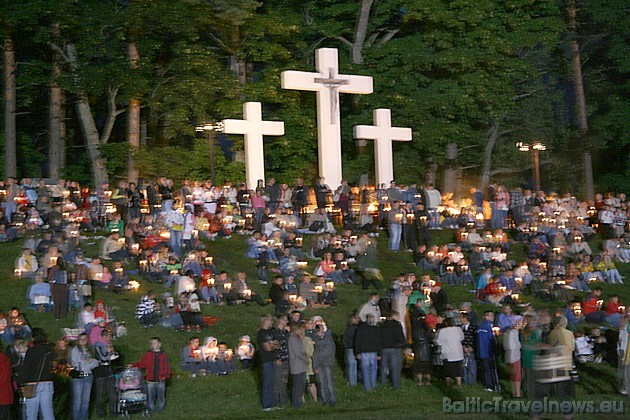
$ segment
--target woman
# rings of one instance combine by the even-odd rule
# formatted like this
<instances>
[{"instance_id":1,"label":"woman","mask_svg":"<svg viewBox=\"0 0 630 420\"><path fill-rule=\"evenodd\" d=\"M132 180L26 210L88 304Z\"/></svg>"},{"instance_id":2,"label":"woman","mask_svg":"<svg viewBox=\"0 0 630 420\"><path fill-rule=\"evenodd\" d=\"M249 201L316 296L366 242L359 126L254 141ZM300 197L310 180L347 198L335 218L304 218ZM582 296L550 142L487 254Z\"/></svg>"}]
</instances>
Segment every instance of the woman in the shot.
<instances>
[{"instance_id":1,"label":"woman","mask_svg":"<svg viewBox=\"0 0 630 420\"><path fill-rule=\"evenodd\" d=\"M68 283L68 277L66 269L66 264L62 256L58 252L56 246L52 246L48 254L57 254L57 257L50 257L51 264L47 272L47 276L48 280L51 285L51 291L54 304L53 310L55 319L58 320L66 317L69 309L68 292L69 288Z\"/></svg>"},{"instance_id":2,"label":"woman","mask_svg":"<svg viewBox=\"0 0 630 420\"><path fill-rule=\"evenodd\" d=\"M88 335L84 333L78 336L75 346L71 349L69 361L75 373L71 374L72 416L73 420L79 420L88 419L89 411L90 397L93 381L92 370L99 366L99 362L91 355L88 343Z\"/></svg>"},{"instance_id":3,"label":"woman","mask_svg":"<svg viewBox=\"0 0 630 420\"><path fill-rule=\"evenodd\" d=\"M28 383L36 383L37 389L36 395L32 398L26 399L23 410L26 419L37 419L40 414L43 420L54 420L53 399L54 387L52 373L54 354L48 342L45 332L40 328L33 328L33 346L27 351L22 365L18 373L17 383L22 386Z\"/></svg>"},{"instance_id":4,"label":"woman","mask_svg":"<svg viewBox=\"0 0 630 420\"><path fill-rule=\"evenodd\" d=\"M444 375L446 379L446 386L450 388L453 378L455 379L457 388L461 387L463 374L463 361L464 359L463 348L461 344L464 339L464 335L460 326L458 326L454 318L447 319L448 327L439 329L435 338L435 343L441 347L441 355L444 360Z\"/></svg>"}]
</instances>

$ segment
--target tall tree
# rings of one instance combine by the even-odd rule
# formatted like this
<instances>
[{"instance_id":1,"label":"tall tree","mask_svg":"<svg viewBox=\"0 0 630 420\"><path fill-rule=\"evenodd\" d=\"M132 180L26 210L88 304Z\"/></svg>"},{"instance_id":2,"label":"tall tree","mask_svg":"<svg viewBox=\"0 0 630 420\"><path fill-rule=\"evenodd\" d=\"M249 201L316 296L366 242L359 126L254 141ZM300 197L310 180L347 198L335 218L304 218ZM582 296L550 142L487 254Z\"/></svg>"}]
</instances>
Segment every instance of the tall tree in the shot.
<instances>
[{"instance_id":1,"label":"tall tree","mask_svg":"<svg viewBox=\"0 0 630 420\"><path fill-rule=\"evenodd\" d=\"M15 77L16 67L15 54L13 40L9 35L5 35L4 42L4 112L5 116L4 135L5 146L4 150L5 164L5 177L15 177L17 173L16 136L17 136L16 125L16 75Z\"/></svg>"}]
</instances>

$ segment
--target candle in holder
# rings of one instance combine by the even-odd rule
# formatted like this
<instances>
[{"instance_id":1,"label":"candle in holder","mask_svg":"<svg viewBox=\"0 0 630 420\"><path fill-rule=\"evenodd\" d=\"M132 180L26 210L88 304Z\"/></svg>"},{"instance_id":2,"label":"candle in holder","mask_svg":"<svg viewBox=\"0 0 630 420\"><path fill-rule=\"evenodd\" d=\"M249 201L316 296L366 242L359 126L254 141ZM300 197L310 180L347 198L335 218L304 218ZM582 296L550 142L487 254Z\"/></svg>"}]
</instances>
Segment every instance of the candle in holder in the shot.
<instances>
[{"instance_id":1,"label":"candle in holder","mask_svg":"<svg viewBox=\"0 0 630 420\"><path fill-rule=\"evenodd\" d=\"M170 271L170 275L177 275L179 272L179 270L175 269L171 270Z\"/></svg>"},{"instance_id":2,"label":"candle in holder","mask_svg":"<svg viewBox=\"0 0 630 420\"><path fill-rule=\"evenodd\" d=\"M147 260L139 260L139 268L142 270L146 270L148 262Z\"/></svg>"},{"instance_id":3,"label":"candle in holder","mask_svg":"<svg viewBox=\"0 0 630 420\"><path fill-rule=\"evenodd\" d=\"M521 277L517 277L516 276L515 281L519 286L523 283L523 279Z\"/></svg>"},{"instance_id":4,"label":"candle in holder","mask_svg":"<svg viewBox=\"0 0 630 420\"><path fill-rule=\"evenodd\" d=\"M306 268L308 264L308 262L306 261L298 261L297 264L298 267L301 268Z\"/></svg>"},{"instance_id":5,"label":"candle in holder","mask_svg":"<svg viewBox=\"0 0 630 420\"><path fill-rule=\"evenodd\" d=\"M469 270L469 266L467 265L462 265L461 267L462 271L467 271Z\"/></svg>"},{"instance_id":6,"label":"candle in holder","mask_svg":"<svg viewBox=\"0 0 630 420\"><path fill-rule=\"evenodd\" d=\"M624 313L625 311L625 307L624 305L620 305L618 306L618 310L620 313Z\"/></svg>"},{"instance_id":7,"label":"candle in holder","mask_svg":"<svg viewBox=\"0 0 630 420\"><path fill-rule=\"evenodd\" d=\"M289 300L292 302L293 302L297 301L297 297L298 299L297 295L293 294L289 296Z\"/></svg>"},{"instance_id":8,"label":"candle in holder","mask_svg":"<svg viewBox=\"0 0 630 420\"><path fill-rule=\"evenodd\" d=\"M209 257L205 257L205 263L208 264L212 264L213 262L213 257L211 256L207 256Z\"/></svg>"},{"instance_id":9,"label":"candle in holder","mask_svg":"<svg viewBox=\"0 0 630 420\"><path fill-rule=\"evenodd\" d=\"M452 266L447 266L447 272L451 273L454 272L454 267Z\"/></svg>"},{"instance_id":10,"label":"candle in holder","mask_svg":"<svg viewBox=\"0 0 630 420\"><path fill-rule=\"evenodd\" d=\"M227 291L229 292L231 290L232 284L228 282L226 283L224 283L223 288Z\"/></svg>"},{"instance_id":11,"label":"candle in holder","mask_svg":"<svg viewBox=\"0 0 630 420\"><path fill-rule=\"evenodd\" d=\"M597 306L601 307L602 306L604 301L602 300L597 300Z\"/></svg>"},{"instance_id":12,"label":"candle in holder","mask_svg":"<svg viewBox=\"0 0 630 420\"><path fill-rule=\"evenodd\" d=\"M342 261L341 264L341 268L343 269L347 269L348 267L348 262L346 261Z\"/></svg>"},{"instance_id":13,"label":"candle in holder","mask_svg":"<svg viewBox=\"0 0 630 420\"><path fill-rule=\"evenodd\" d=\"M140 286L140 284L138 281L132 280L129 282L129 286L131 290L135 291L139 290Z\"/></svg>"},{"instance_id":14,"label":"candle in holder","mask_svg":"<svg viewBox=\"0 0 630 420\"><path fill-rule=\"evenodd\" d=\"M124 244L126 242L126 238L122 237L123 238L119 238L118 241L119 243Z\"/></svg>"},{"instance_id":15,"label":"candle in holder","mask_svg":"<svg viewBox=\"0 0 630 420\"><path fill-rule=\"evenodd\" d=\"M246 289L244 290L243 291L243 295L247 297L251 297L252 293L251 289Z\"/></svg>"},{"instance_id":16,"label":"candle in holder","mask_svg":"<svg viewBox=\"0 0 630 420\"><path fill-rule=\"evenodd\" d=\"M332 291L334 289L335 285L336 284L332 281L328 281L330 282L326 282L326 284L327 290Z\"/></svg>"},{"instance_id":17,"label":"candle in holder","mask_svg":"<svg viewBox=\"0 0 630 420\"><path fill-rule=\"evenodd\" d=\"M518 302L520 297L519 294L512 294L511 297L514 302Z\"/></svg>"},{"instance_id":18,"label":"candle in holder","mask_svg":"<svg viewBox=\"0 0 630 420\"><path fill-rule=\"evenodd\" d=\"M214 286L215 282L215 279L213 278L209 278L208 280L208 284L211 284L209 285Z\"/></svg>"},{"instance_id":19,"label":"candle in holder","mask_svg":"<svg viewBox=\"0 0 630 420\"><path fill-rule=\"evenodd\" d=\"M52 265L56 265L57 263L58 257L52 257L51 256L50 261Z\"/></svg>"},{"instance_id":20,"label":"candle in holder","mask_svg":"<svg viewBox=\"0 0 630 420\"><path fill-rule=\"evenodd\" d=\"M497 326L493 327L492 328L493 333L497 336L500 334L500 328Z\"/></svg>"},{"instance_id":21,"label":"candle in holder","mask_svg":"<svg viewBox=\"0 0 630 420\"><path fill-rule=\"evenodd\" d=\"M323 291L323 286L319 285L318 285L314 287L315 292L320 293L324 292Z\"/></svg>"},{"instance_id":22,"label":"candle in holder","mask_svg":"<svg viewBox=\"0 0 630 420\"><path fill-rule=\"evenodd\" d=\"M302 246L303 242L303 238L301 237L296 237L296 245L298 246Z\"/></svg>"},{"instance_id":23,"label":"candle in holder","mask_svg":"<svg viewBox=\"0 0 630 420\"><path fill-rule=\"evenodd\" d=\"M17 268L14 271L15 276L17 277L21 277L22 273L21 269Z\"/></svg>"},{"instance_id":24,"label":"candle in holder","mask_svg":"<svg viewBox=\"0 0 630 420\"><path fill-rule=\"evenodd\" d=\"M140 247L141 246L137 243L133 243L131 246L131 250L136 252L139 251Z\"/></svg>"}]
</instances>

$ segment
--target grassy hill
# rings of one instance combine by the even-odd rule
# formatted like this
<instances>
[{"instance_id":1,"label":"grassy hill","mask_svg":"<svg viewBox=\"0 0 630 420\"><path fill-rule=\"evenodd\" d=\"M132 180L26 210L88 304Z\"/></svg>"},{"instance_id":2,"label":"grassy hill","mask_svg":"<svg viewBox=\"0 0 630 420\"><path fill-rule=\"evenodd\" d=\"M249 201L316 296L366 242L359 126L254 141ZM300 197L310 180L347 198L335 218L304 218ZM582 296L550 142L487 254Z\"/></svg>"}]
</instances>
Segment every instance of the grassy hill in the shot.
<instances>
[{"instance_id":1,"label":"grassy hill","mask_svg":"<svg viewBox=\"0 0 630 420\"><path fill-rule=\"evenodd\" d=\"M298 412L289 408L264 414L260 408L257 373L240 371L231 376L191 378L179 369L181 350L192 333L182 333L155 327L143 330L133 318L136 301L152 286L160 294L167 290L161 285L142 284L140 291L121 295L97 290L94 299L103 299L115 313L117 319L127 321L129 335L115 341L114 345L121 355L124 363L138 360L147 347L147 339L158 334L175 370L175 375L168 384L166 412L152 417L160 419L235 418L253 417L258 418L310 417L347 418L445 418L451 415L443 413L443 397L459 400L465 397L480 397L487 400L499 395L484 392L480 385L465 387L461 389L447 389L437 382L432 387L419 387L407 376L399 390L381 386L368 394L361 386L353 388L347 386L344 378L341 351L337 351L339 362L335 370L338 404L333 408L320 406L307 400L306 408ZM254 304L231 306L203 305L203 314L220 318L219 322L197 334L202 338L212 336L225 341L232 347L236 346L239 336L247 334L255 338L260 314L273 313L273 306L263 307ZM245 237L236 235L229 239L223 239L205 244L219 267L232 275L238 270L246 270L251 288L266 297L270 286L260 286L255 276L255 262L245 258ZM581 380L577 387L577 400L623 400L617 392L616 369L605 365L590 364L580 371ZM13 277L13 262L19 252L19 245L13 244L0 244L0 256L4 262L0 268L0 309L16 305L24 309L27 305L26 291L30 281ZM336 338L344 332L347 316L367 300L370 291L364 291L357 285L342 285L338 287L339 306L306 311L306 316L322 315ZM414 265L410 253L392 253L387 250L385 237L379 238L380 265L387 283L399 273L413 271L421 273ZM55 321L51 314L28 311L27 318L32 326L41 327L48 331L52 342L62 335L61 328L73 326L75 313L71 313L66 320ZM468 287L452 288L446 286L450 302L474 301ZM65 410L69 397L60 384L57 388L55 399L60 418L68 417ZM630 302L630 292L627 285L603 285L605 293L618 293L624 302ZM434 236L436 242L443 243L452 241L452 231L439 231ZM89 238L81 243L88 256L96 254L97 245ZM523 260L523 247L518 244L512 250L517 260ZM630 282L630 265L619 264L620 270ZM505 379L501 396L509 400L509 384ZM482 313L486 305L475 302L476 313ZM501 378L507 378L507 372L501 367ZM591 244L594 250L599 248L597 241ZM500 415L505 418L515 418L520 416ZM593 415L584 415L577 418L593 418ZM542 306L541 302L533 301L534 306ZM309 271L313 271L314 263L310 262Z\"/></svg>"}]
</instances>

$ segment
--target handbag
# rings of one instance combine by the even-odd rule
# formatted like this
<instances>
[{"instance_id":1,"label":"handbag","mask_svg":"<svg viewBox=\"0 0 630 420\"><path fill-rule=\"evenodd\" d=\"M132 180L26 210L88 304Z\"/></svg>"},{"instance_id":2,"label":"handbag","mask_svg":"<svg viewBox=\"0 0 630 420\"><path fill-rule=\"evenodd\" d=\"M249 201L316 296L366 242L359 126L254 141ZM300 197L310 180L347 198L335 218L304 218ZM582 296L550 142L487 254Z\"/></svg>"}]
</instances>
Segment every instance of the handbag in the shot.
<instances>
[{"instance_id":1,"label":"handbag","mask_svg":"<svg viewBox=\"0 0 630 420\"><path fill-rule=\"evenodd\" d=\"M19 397L25 399L30 399L36 397L37 393L37 387L38 383L41 379L42 374L43 370L48 354L46 354L41 364L40 370L38 376L37 381L33 382L29 382L22 385L18 389Z\"/></svg>"}]
</instances>

